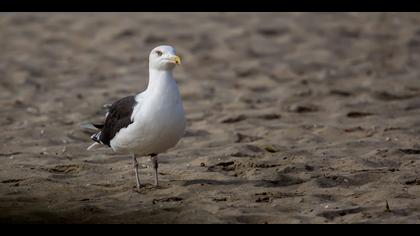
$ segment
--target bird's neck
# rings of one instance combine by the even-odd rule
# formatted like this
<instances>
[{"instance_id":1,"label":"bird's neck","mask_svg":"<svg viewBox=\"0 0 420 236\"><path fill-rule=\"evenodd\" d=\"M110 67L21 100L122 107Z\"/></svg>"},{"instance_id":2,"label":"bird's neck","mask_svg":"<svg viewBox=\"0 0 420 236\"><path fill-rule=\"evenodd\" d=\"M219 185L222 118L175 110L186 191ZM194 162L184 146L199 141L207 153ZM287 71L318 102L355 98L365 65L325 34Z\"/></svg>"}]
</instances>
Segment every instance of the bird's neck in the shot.
<instances>
[{"instance_id":1,"label":"bird's neck","mask_svg":"<svg viewBox=\"0 0 420 236\"><path fill-rule=\"evenodd\" d=\"M149 68L149 78L148 87L147 89L151 91L155 91L160 89L164 89L165 87L169 86L173 83L174 83L172 72L172 70L159 70Z\"/></svg>"}]
</instances>

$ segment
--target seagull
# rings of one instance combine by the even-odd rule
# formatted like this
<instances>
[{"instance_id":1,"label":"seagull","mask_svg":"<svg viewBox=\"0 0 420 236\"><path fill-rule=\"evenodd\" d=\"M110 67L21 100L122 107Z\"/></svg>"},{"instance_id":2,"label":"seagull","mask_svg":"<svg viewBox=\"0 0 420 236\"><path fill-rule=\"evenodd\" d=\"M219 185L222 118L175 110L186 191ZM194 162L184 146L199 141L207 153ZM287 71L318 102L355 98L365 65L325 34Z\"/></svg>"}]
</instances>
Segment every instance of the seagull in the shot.
<instances>
[{"instance_id":1,"label":"seagull","mask_svg":"<svg viewBox=\"0 0 420 236\"><path fill-rule=\"evenodd\" d=\"M156 47L152 50L149 56L149 79L147 88L142 92L136 95L128 96L120 99L111 104L103 105L107 109L104 124L96 124L90 123L90 126L95 128L98 132L90 137L95 142L86 149L90 150L97 145L105 145L111 148L113 151L132 155L133 167L135 173L137 189L140 189L140 182L139 178L137 157L146 156L150 156L153 164L155 180L155 186L158 186L158 154L162 153L175 146L185 133L186 121L183 104L177 84L173 77L173 70L176 66L181 64L181 59L176 54L175 47L164 45Z\"/></svg>"}]
</instances>

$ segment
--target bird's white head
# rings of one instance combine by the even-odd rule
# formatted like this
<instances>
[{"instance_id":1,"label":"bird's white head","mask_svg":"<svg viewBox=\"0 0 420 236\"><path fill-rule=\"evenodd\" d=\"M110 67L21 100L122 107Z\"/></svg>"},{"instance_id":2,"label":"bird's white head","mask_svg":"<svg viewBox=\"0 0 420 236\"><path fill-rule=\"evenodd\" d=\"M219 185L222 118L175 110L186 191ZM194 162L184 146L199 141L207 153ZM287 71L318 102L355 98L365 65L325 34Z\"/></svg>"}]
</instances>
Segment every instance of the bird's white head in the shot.
<instances>
[{"instance_id":1,"label":"bird's white head","mask_svg":"<svg viewBox=\"0 0 420 236\"><path fill-rule=\"evenodd\" d=\"M155 48L151 51L149 58L149 68L157 70L171 70L177 65L181 64L181 60L179 56L176 55L175 47L163 45Z\"/></svg>"}]
</instances>

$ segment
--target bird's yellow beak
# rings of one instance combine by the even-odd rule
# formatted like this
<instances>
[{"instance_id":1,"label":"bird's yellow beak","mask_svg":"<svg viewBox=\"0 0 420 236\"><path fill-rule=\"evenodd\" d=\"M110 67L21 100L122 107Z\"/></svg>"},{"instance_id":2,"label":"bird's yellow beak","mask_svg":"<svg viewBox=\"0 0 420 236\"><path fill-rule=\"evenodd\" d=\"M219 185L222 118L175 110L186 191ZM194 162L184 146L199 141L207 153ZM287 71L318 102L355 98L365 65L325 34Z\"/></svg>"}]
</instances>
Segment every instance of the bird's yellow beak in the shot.
<instances>
[{"instance_id":1,"label":"bird's yellow beak","mask_svg":"<svg viewBox=\"0 0 420 236\"><path fill-rule=\"evenodd\" d=\"M175 56L170 57L169 59L176 64L179 65L181 64L181 58L180 57L175 55Z\"/></svg>"}]
</instances>

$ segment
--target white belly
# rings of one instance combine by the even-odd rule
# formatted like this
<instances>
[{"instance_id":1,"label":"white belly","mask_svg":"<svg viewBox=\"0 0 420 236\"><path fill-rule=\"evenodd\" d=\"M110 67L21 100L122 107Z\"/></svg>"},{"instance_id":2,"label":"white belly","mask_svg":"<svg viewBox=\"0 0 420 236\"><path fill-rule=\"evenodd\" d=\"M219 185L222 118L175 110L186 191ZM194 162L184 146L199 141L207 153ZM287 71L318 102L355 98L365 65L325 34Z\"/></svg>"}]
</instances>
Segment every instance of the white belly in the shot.
<instances>
[{"instance_id":1,"label":"white belly","mask_svg":"<svg viewBox=\"0 0 420 236\"><path fill-rule=\"evenodd\" d=\"M150 99L146 98L134 115L134 121L127 128L121 129L111 141L111 147L114 151L130 153L134 153L140 155L148 155L153 153L158 154L163 152L175 146L185 133L186 121L183 106L178 94L178 97L174 96L169 97L166 99L161 99L158 97L155 99Z\"/></svg>"}]
</instances>

